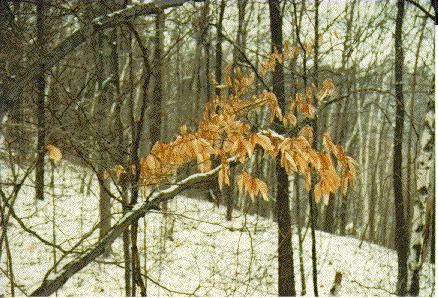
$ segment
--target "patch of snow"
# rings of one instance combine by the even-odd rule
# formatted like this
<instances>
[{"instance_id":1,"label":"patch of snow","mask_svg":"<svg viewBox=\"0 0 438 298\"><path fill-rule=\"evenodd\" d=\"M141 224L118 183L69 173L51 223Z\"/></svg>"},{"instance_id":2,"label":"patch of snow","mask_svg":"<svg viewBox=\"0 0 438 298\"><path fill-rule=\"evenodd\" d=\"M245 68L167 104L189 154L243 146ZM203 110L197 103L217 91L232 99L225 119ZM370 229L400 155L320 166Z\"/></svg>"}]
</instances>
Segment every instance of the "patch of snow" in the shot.
<instances>
[{"instance_id":1,"label":"patch of snow","mask_svg":"<svg viewBox=\"0 0 438 298\"><path fill-rule=\"evenodd\" d=\"M161 296L189 294L207 296L277 296L277 225L271 220L235 211L231 223L225 220L226 209L209 202L178 196L169 203L170 212L168 218L175 219L173 241L163 239L163 214L156 212L147 213L146 220L140 219L138 244L142 265L146 253L147 282L147 291L149 296ZM359 248L360 240L349 237L341 237L317 231L318 277L320 295L329 296L336 271L342 272L343 278L339 294L343 296L386 296L395 291L397 272L397 257L395 251L366 242ZM17 201L15 211L29 227L47 240L52 240L52 194L55 195L57 243L67 250L98 223L98 182L93 179L91 194L80 193L80 181L84 171L62 163L56 170L55 189L47 188L46 200L35 205L33 187L25 186ZM112 254L106 259L101 257L73 276L57 293L63 296L124 296L123 242L120 236L112 246ZM15 223L8 233L14 261L15 281L28 292L40 285L43 277L53 264L53 250L25 232ZM311 240L308 232L303 244L306 287L308 296L312 296ZM422 269L420 296L434 295L432 265L427 263ZM298 246L298 237L295 232L293 237L296 290L300 293L300 280ZM77 250L84 251L98 240L97 229ZM113 223L122 220L121 206L115 203L112 210L114 215ZM0 272L0 278L5 286L0 294L11 295L8 279ZM74 253L62 260L59 268L75 258ZM5 269L5 257L0 264ZM16 294L23 294L16 288ZM57 259L62 255L58 250ZM151 199L157 196L152 194Z\"/></svg>"}]
</instances>

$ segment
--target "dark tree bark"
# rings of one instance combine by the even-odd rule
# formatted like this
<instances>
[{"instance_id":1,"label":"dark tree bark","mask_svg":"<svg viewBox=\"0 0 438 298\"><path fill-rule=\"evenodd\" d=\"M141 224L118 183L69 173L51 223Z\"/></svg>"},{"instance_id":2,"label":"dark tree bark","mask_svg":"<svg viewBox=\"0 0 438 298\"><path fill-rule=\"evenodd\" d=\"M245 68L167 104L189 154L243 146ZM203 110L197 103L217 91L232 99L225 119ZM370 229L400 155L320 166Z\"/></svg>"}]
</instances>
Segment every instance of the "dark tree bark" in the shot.
<instances>
[{"instance_id":1,"label":"dark tree bark","mask_svg":"<svg viewBox=\"0 0 438 298\"><path fill-rule=\"evenodd\" d=\"M208 72L210 67L210 58L207 52L209 45L208 35L209 29L209 2L205 2L202 8L197 21L195 38L196 36L195 59L195 64L193 77L195 81L195 94L194 92L195 100L193 106L193 115L195 119L200 116L206 96L209 100L211 93L210 87L211 88L208 76Z\"/></svg>"},{"instance_id":2,"label":"dark tree bark","mask_svg":"<svg viewBox=\"0 0 438 298\"><path fill-rule=\"evenodd\" d=\"M37 134L37 158L35 170L35 177L36 199L40 200L44 200L44 169L45 147L46 132L45 113L45 91L46 85L44 71L44 65L40 65L40 72L37 78L37 88L38 90L37 94L38 98L37 103L37 125L38 129ZM37 5L37 45L40 59L44 54L45 45L44 26L44 0L38 0Z\"/></svg>"},{"instance_id":3,"label":"dark tree bark","mask_svg":"<svg viewBox=\"0 0 438 298\"><path fill-rule=\"evenodd\" d=\"M131 192L131 197L129 209L137 203L139 195L140 171L140 162L139 151L140 145L143 135L146 112L149 102L148 90L150 81L153 71L149 62L149 53L148 48L144 46L139 34L131 24L127 22L127 25L134 37L142 53L144 78L142 89L142 100L140 110L140 116L138 121L135 121L134 109L131 110L131 118L133 141L131 145L131 164L135 165L135 172L132 176L131 181L132 185ZM138 250L137 252L136 237L136 233L138 226L138 219L133 221L131 227L131 264L132 274L131 279L132 283L131 292L132 297L136 295L136 285L140 286L141 291L146 292L145 286L139 273L140 267L137 260ZM150 133L153 129L150 126ZM151 137L151 144L154 140ZM157 23L159 16L156 16L157 20ZM132 97L132 102L135 102Z\"/></svg>"},{"instance_id":4,"label":"dark tree bark","mask_svg":"<svg viewBox=\"0 0 438 298\"><path fill-rule=\"evenodd\" d=\"M111 47L113 86L113 100L116 104L114 119L115 123L114 124L117 137L118 149L116 153L117 160L116 163L121 164L125 167L127 163L125 152L126 152L126 144L123 131L124 131L124 127L122 119L122 109L123 97L120 96L120 85L119 62L118 45L119 43L118 28L114 28L112 31L112 40ZM131 265L130 260L131 260L129 236L130 236L129 226L123 233L123 249L124 265L125 297L131 297ZM121 195L122 199L122 208L124 214L129 210L128 205L129 205L128 186L129 188L128 176L126 173L122 173L119 180L122 191ZM132 57L131 38L130 34L128 39L129 43L129 56L130 70L132 70Z\"/></svg>"},{"instance_id":5,"label":"dark tree bark","mask_svg":"<svg viewBox=\"0 0 438 298\"><path fill-rule=\"evenodd\" d=\"M104 174L107 169L108 157L107 147L104 140L99 140L99 158L98 174L97 172L99 183L99 216L100 220L99 225L99 240L104 237L111 226L111 199L109 193L109 181ZM97 98L95 99L97 108L96 114L99 130L102 136L102 139L106 138L108 130L107 111L107 95L105 91L106 87L104 84L104 60L102 50L103 52L103 32L99 31L97 35L96 62L98 94ZM109 251L104 254L107 256Z\"/></svg>"},{"instance_id":6,"label":"dark tree bark","mask_svg":"<svg viewBox=\"0 0 438 298\"><path fill-rule=\"evenodd\" d=\"M219 15L216 28L216 35L217 33L215 60L215 77L216 83L220 85L222 81L222 44L223 38L222 33L223 21L225 9L225 0L221 0L220 5ZM215 93L218 96L220 96L220 88L216 88Z\"/></svg>"},{"instance_id":7,"label":"dark tree bark","mask_svg":"<svg viewBox=\"0 0 438 298\"><path fill-rule=\"evenodd\" d=\"M238 68L238 64L246 60L242 57L246 54L243 51L245 50L246 36L246 31L245 20L246 8L249 0L237 0L238 12L238 26L236 34L235 46L233 50L233 66Z\"/></svg>"},{"instance_id":8,"label":"dark tree bark","mask_svg":"<svg viewBox=\"0 0 438 298\"><path fill-rule=\"evenodd\" d=\"M203 35L202 41L203 45L205 60L205 74L206 92L206 96L208 100L212 100L211 80L210 75L210 49L211 45L210 34L210 24L209 26L210 20L210 1L205 1L203 9L203 23L204 23L202 36Z\"/></svg>"},{"instance_id":9,"label":"dark tree bark","mask_svg":"<svg viewBox=\"0 0 438 298\"><path fill-rule=\"evenodd\" d=\"M296 207L296 217L297 229L299 241L299 257L300 265L299 263L300 270L301 292L301 296L304 296L306 293L306 285L304 265L303 254L303 244L304 238L303 240L302 225L303 227L302 218L302 214L300 196L300 187L299 178L300 178L298 174L295 174L294 181L295 185Z\"/></svg>"},{"instance_id":10,"label":"dark tree bark","mask_svg":"<svg viewBox=\"0 0 438 298\"><path fill-rule=\"evenodd\" d=\"M347 204L347 197L341 194L341 210L339 210L339 235L343 236L345 233L347 216L346 212L348 207Z\"/></svg>"},{"instance_id":11,"label":"dark tree bark","mask_svg":"<svg viewBox=\"0 0 438 298\"><path fill-rule=\"evenodd\" d=\"M397 5L397 11L395 35L395 84L396 106L396 111L394 135L393 173L394 202L396 221L395 242L398 258L398 270L397 295L402 296L406 296L407 292L407 280L408 272L407 268L408 248L407 230L405 222L402 177L402 153L403 137L404 115L403 80L403 67L404 59L403 55L402 30L404 14L404 0L398 0Z\"/></svg>"},{"instance_id":12,"label":"dark tree bark","mask_svg":"<svg viewBox=\"0 0 438 298\"><path fill-rule=\"evenodd\" d=\"M215 80L218 85L221 85L222 81L222 49L223 35L222 31L223 25L223 21L226 3L225 0L221 0L220 5L218 20L216 26L216 33L215 58ZM226 185L223 185L223 188L220 192L222 202L226 202L226 221L232 221L233 204L233 200L230 189L230 186ZM221 96L221 88L215 88L215 96ZM218 198L218 203L220 200Z\"/></svg>"},{"instance_id":13,"label":"dark tree bark","mask_svg":"<svg viewBox=\"0 0 438 298\"><path fill-rule=\"evenodd\" d=\"M433 210L431 228L431 245L430 262L435 265L435 249L436 225L436 203L434 198L433 203L433 207L432 205Z\"/></svg>"},{"instance_id":14,"label":"dark tree bark","mask_svg":"<svg viewBox=\"0 0 438 298\"><path fill-rule=\"evenodd\" d=\"M315 232L316 218L314 194L314 179L312 179L311 188L309 194L310 221L311 223L312 247L312 270L313 286L314 294L317 298L318 294L317 264L316 245L316 237ZM315 12L314 35L315 42L314 55L314 81L313 83L317 90L318 86L319 50L319 0L315 0ZM310 124L313 129L315 138L313 146L317 149L318 145L318 130L317 115ZM313 96L313 105L316 107L318 103L316 97L317 96Z\"/></svg>"},{"instance_id":15,"label":"dark tree bark","mask_svg":"<svg viewBox=\"0 0 438 298\"><path fill-rule=\"evenodd\" d=\"M348 13L346 15L346 31L345 38L343 41L343 47L341 59L342 64L341 69L346 73L346 66L351 56L351 40L355 7L357 1L353 0L349 5L350 5ZM337 135L336 140L338 143L342 144L345 136L343 128L348 125L348 111L350 103L350 100L344 100L336 109L336 113L340 115L336 122L336 130L335 134ZM340 235L345 235L345 231L347 222L347 214L349 206L348 202L349 200L349 194L343 195L341 191L340 196L340 200L339 209L336 211L339 215L339 230ZM349 94L351 93L352 85L352 79L346 81L346 93Z\"/></svg>"},{"instance_id":16,"label":"dark tree bark","mask_svg":"<svg viewBox=\"0 0 438 298\"><path fill-rule=\"evenodd\" d=\"M162 87L163 81L162 77L163 73L162 71L163 67L162 53L163 49L163 42L164 38L163 34L164 26L164 13L159 13L161 14L157 14L155 22L155 36L154 65L154 70L153 74L154 82L154 88L151 102L150 106L151 108L151 112L149 116L150 132L150 138L151 146L153 146L156 142L160 140L161 135L162 113L163 88Z\"/></svg>"},{"instance_id":17,"label":"dark tree bark","mask_svg":"<svg viewBox=\"0 0 438 298\"><path fill-rule=\"evenodd\" d=\"M377 198L377 176L379 165L381 161L381 155L382 143L384 139L384 134L383 134L385 127L385 123L383 123L380 132L379 136L380 136L377 148L375 154L376 159L374 167L371 174L371 192L369 200L369 215L368 219L369 225L369 229L368 237L370 241L376 242L375 229L376 216L375 211L378 203Z\"/></svg>"},{"instance_id":18,"label":"dark tree bark","mask_svg":"<svg viewBox=\"0 0 438 298\"><path fill-rule=\"evenodd\" d=\"M278 220L278 292L279 296L296 296L292 245L291 228L291 220L288 187L288 176L286 172L280 165L280 160L277 160L276 166L278 191L277 192L277 201L276 205ZM280 54L283 49L282 18L280 10L280 1L269 0L271 40L272 51L277 50ZM285 99L284 70L282 65L277 62L273 76L273 92L277 97L280 107L284 112L286 104Z\"/></svg>"},{"instance_id":19,"label":"dark tree bark","mask_svg":"<svg viewBox=\"0 0 438 298\"><path fill-rule=\"evenodd\" d=\"M435 14L435 17L433 18L435 22L435 25L438 25L438 18L437 14L438 10L438 1L434 0L431 0L434 10Z\"/></svg>"},{"instance_id":20,"label":"dark tree bark","mask_svg":"<svg viewBox=\"0 0 438 298\"><path fill-rule=\"evenodd\" d=\"M335 218L334 214L335 210L335 203L336 198L334 194L330 194L330 196L328 204L326 207L325 212L324 224L323 226L325 231L329 233L334 233L335 231Z\"/></svg>"}]
</instances>

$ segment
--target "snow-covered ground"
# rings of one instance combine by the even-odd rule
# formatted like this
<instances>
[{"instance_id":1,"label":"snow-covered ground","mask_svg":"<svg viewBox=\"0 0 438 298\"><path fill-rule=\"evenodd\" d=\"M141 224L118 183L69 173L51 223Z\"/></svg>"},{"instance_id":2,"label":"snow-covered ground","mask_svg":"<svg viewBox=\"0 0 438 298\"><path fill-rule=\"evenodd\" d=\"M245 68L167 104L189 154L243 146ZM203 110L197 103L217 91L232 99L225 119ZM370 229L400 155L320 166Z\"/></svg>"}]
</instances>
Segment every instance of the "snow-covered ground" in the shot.
<instances>
[{"instance_id":1,"label":"snow-covered ground","mask_svg":"<svg viewBox=\"0 0 438 298\"><path fill-rule=\"evenodd\" d=\"M147 291L150 296L184 295L207 296L213 295L228 296L277 296L277 227L273 221L235 212L233 222L225 221L225 209L204 201L178 196L170 204L172 212L169 217L175 220L173 240L163 240L163 214L151 213L146 216L146 244L144 240L144 221L140 220L139 248L143 261L146 253ZM318 277L320 295L328 296L337 270L343 273L343 281L339 294L345 296L388 296L395 291L397 272L397 259L394 251L366 242L359 249L359 240L348 237L340 237L317 231ZM80 193L82 171L64 163L56 169L55 190L47 188L46 200L35 205L33 188L25 186L17 201L15 209L26 225L45 239L52 241L53 233L52 219L55 212L56 242L66 250L70 248L98 222L97 195L97 182L93 181L90 195ZM113 244L113 252L108 258L100 258L71 278L57 294L64 296L124 296L124 279L122 241L121 237ZM27 294L39 286L45 274L53 265L53 249L20 228L17 222L13 221L8 234L12 254L15 281ZM305 277L308 297L313 295L311 268L311 244L310 233L307 234L304 244ZM424 296L434 295L434 279L431 264L425 264L422 274L420 294ZM293 237L297 294L301 292L298 251L298 235ZM8 279L0 272L1 285L0 294L11 295ZM84 250L98 239L96 230L76 251ZM115 203L113 210L116 218L120 218L121 207ZM61 262L61 266L78 254L72 253ZM1 267L6 269L6 255L3 254ZM17 288L15 294L24 295ZM58 251L56 256L58 260L62 254Z\"/></svg>"}]
</instances>

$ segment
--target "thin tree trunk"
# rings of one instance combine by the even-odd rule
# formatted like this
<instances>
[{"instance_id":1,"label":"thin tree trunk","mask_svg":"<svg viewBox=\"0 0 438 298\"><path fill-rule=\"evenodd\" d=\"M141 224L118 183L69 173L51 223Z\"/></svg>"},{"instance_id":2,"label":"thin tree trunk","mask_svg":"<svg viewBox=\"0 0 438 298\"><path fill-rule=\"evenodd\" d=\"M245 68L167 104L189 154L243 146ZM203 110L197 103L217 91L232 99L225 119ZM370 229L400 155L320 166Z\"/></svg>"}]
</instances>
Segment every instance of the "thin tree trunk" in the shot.
<instances>
[{"instance_id":1,"label":"thin tree trunk","mask_svg":"<svg viewBox=\"0 0 438 298\"><path fill-rule=\"evenodd\" d=\"M138 202L140 182L140 163L139 150L141 141L143 136L144 124L146 117L146 111L148 104L148 90L152 71L148 60L149 54L148 49L143 44L139 34L132 25L128 25L136 40L142 52L144 75L144 80L142 88L142 96L143 96L140 109L140 116L137 122L135 119L133 109L131 112L131 120L133 140L131 147L131 164L135 166L135 172L132 176L131 181L131 196L129 209ZM146 291L144 284L141 277L141 268L139 264L139 258L137 246L137 241L138 219L131 223L131 266L132 270L131 281L132 282L131 293L132 297L136 295L136 287L139 286L142 292ZM153 136L154 129L160 128L160 126L155 123L151 123L150 130L150 136ZM156 108L157 101L153 101L151 105L152 108ZM157 112L160 117L160 111L152 109L152 114ZM151 121L161 121L161 118L157 119L152 118ZM159 103L159 107L161 110L161 103ZM151 143L155 140L151 138ZM157 14L157 19L160 18Z\"/></svg>"},{"instance_id":2,"label":"thin tree trunk","mask_svg":"<svg viewBox=\"0 0 438 298\"><path fill-rule=\"evenodd\" d=\"M5 232L5 243L6 255L7 261L6 259L8 277L10 281L11 295L13 298L15 295L15 279L13 267L13 259L10 247L9 239L7 234Z\"/></svg>"},{"instance_id":3,"label":"thin tree trunk","mask_svg":"<svg viewBox=\"0 0 438 298\"><path fill-rule=\"evenodd\" d=\"M302 231L302 214L300 198L300 190L299 175L295 174L295 179L296 212L297 230L299 242L299 260L301 284L301 296L304 296L306 293L306 285L304 265L303 256L303 240L304 242Z\"/></svg>"},{"instance_id":4,"label":"thin tree trunk","mask_svg":"<svg viewBox=\"0 0 438 298\"><path fill-rule=\"evenodd\" d=\"M340 219L339 220L339 233L341 236L345 235L346 231L345 232L346 227L347 215L347 210L348 206L347 201L347 196L342 194L341 195L341 209L339 215Z\"/></svg>"},{"instance_id":5,"label":"thin tree trunk","mask_svg":"<svg viewBox=\"0 0 438 298\"><path fill-rule=\"evenodd\" d=\"M403 137L404 115L403 80L403 55L402 32L404 13L404 0L398 0L397 5L397 11L395 35L395 83L396 105L396 114L394 136L393 175L394 202L396 221L395 242L398 258L398 270L397 295L404 296L407 294L407 273L408 241L405 223L402 178L402 151Z\"/></svg>"},{"instance_id":6,"label":"thin tree trunk","mask_svg":"<svg viewBox=\"0 0 438 298\"><path fill-rule=\"evenodd\" d=\"M108 158L107 149L103 140L99 140L99 163L97 176L99 181L99 216L100 220L99 225L99 239L102 239L107 233L111 226L111 202L109 194L109 180L104 174L107 169ZM97 33L96 62L97 85L96 96L97 106L96 121L98 122L100 134L102 139L106 138L108 130L107 111L107 101L104 83L105 78L104 77L103 38L103 33L100 29ZM104 255L107 256L109 252L108 250Z\"/></svg>"},{"instance_id":7,"label":"thin tree trunk","mask_svg":"<svg viewBox=\"0 0 438 298\"><path fill-rule=\"evenodd\" d=\"M135 104L135 89L133 81L134 81L133 64L133 43L132 32L129 35L129 89L130 110L131 130L132 138L136 137L135 136L135 112L134 108ZM125 270L124 274L125 288L125 294L127 297L132 296L131 281L132 268L131 267L130 240L130 231L128 226L123 233L123 244L124 262ZM128 212L130 208L129 204L128 191L127 187L126 190L124 188L125 195L123 198L122 207L124 213ZM132 180L132 173L129 169L125 179L127 180ZM123 183L128 186L129 181Z\"/></svg>"},{"instance_id":8,"label":"thin tree trunk","mask_svg":"<svg viewBox=\"0 0 438 298\"><path fill-rule=\"evenodd\" d=\"M335 210L335 206L336 198L334 194L330 194L329 199L328 205L326 206L325 213L324 224L323 226L325 231L329 233L334 233L335 231L335 215L334 217Z\"/></svg>"},{"instance_id":9,"label":"thin tree trunk","mask_svg":"<svg viewBox=\"0 0 438 298\"><path fill-rule=\"evenodd\" d=\"M371 241L376 242L375 231L375 226L376 216L375 211L377 206L376 205L378 201L377 198L377 174L379 166L381 159L381 153L382 143L384 139L383 132L385 127L385 123L382 119L382 122L381 128L378 135L379 139L378 146L375 153L375 162L374 167L371 174L371 190L369 202L369 216L368 220L369 224L369 231L368 235L369 235L368 239ZM381 119L380 115L382 111L378 111L377 119Z\"/></svg>"},{"instance_id":10,"label":"thin tree trunk","mask_svg":"<svg viewBox=\"0 0 438 298\"><path fill-rule=\"evenodd\" d=\"M212 100L211 80L210 75L210 45L211 47L210 40L210 28L209 24L210 20L209 21L210 11L210 1L205 1L205 3L203 9L203 21L204 25L203 32L203 36L202 41L204 50L205 60L205 74L206 94L207 100Z\"/></svg>"},{"instance_id":11,"label":"thin tree trunk","mask_svg":"<svg viewBox=\"0 0 438 298\"><path fill-rule=\"evenodd\" d=\"M346 8L346 31L345 38L343 41L343 47L341 59L341 69L345 74L351 55L351 41L352 29L355 6L357 1L353 0L350 4L350 9ZM345 136L342 130L344 125L348 125L348 121L349 119L347 113L350 102L348 98L339 105L337 110L340 115L341 120L338 122L337 120L337 132L338 137L336 141L341 144ZM338 210L339 218L339 227L340 235L345 235L345 231L347 223L349 194L343 195L341 191L341 199L340 210ZM352 80L350 79L346 81L346 85L345 90L347 94L351 94L352 84ZM353 220L356 228L357 215L355 216ZM360 120L360 113L358 113L358 120ZM360 123L356 122L358 128Z\"/></svg>"},{"instance_id":12,"label":"thin tree trunk","mask_svg":"<svg viewBox=\"0 0 438 298\"><path fill-rule=\"evenodd\" d=\"M216 26L217 40L216 38L215 67L215 78L216 82L220 85L222 81L222 49L223 35L222 31L224 14L225 10L225 6L226 4L224 0L221 0L218 21ZM226 220L231 222L232 218L232 214L234 205L233 195L232 197L231 187L227 185L224 185L221 192L222 201L226 203ZM221 88L216 88L215 92L216 96L221 96Z\"/></svg>"},{"instance_id":13,"label":"thin tree trunk","mask_svg":"<svg viewBox=\"0 0 438 298\"><path fill-rule=\"evenodd\" d=\"M161 14L157 14L155 21L155 38L154 45L155 49L154 54L154 88L152 96L151 107L150 120L149 118L150 126L150 132L149 138L152 146L160 140L161 134L161 130L162 120L161 116L163 95L163 90L162 86L163 80L163 65L164 61L162 60L164 43L164 13L159 13Z\"/></svg>"},{"instance_id":14,"label":"thin tree trunk","mask_svg":"<svg viewBox=\"0 0 438 298\"><path fill-rule=\"evenodd\" d=\"M222 79L222 49L223 35L222 31L224 14L225 10L225 6L226 4L224 0L221 0L220 5L219 11L218 20L216 24L216 35L215 58L215 80L218 85L221 85ZM229 190L229 186L225 185L221 191L222 202L226 202L226 220L231 222L232 217L233 205L232 198L230 198L231 195ZM215 96L221 96L221 89L216 87L215 92ZM218 198L218 203L220 200Z\"/></svg>"},{"instance_id":15,"label":"thin tree trunk","mask_svg":"<svg viewBox=\"0 0 438 298\"><path fill-rule=\"evenodd\" d=\"M203 19L205 15L205 5L204 8L198 17L198 26L196 34L195 60L195 64L193 77L195 82L195 87L193 107L192 114L193 119L197 119L203 107L204 94L203 93L202 78L201 74L202 70L202 47L204 35L204 24Z\"/></svg>"},{"instance_id":16,"label":"thin tree trunk","mask_svg":"<svg viewBox=\"0 0 438 298\"><path fill-rule=\"evenodd\" d=\"M116 104L115 113L115 126L118 142L118 148L116 156L117 156L119 160L115 162L121 163L126 169L126 158L124 154L126 148L126 144L123 132L124 130L122 118L122 109L123 97L120 96L119 58L118 51L119 38L117 32L117 28L114 28L112 32L111 54L112 58L113 92L113 100ZM125 292L125 296L131 296L131 279L130 246L129 239L130 231L129 227L123 232L123 252L125 271L124 269ZM129 202L128 193L129 181L127 173L120 173L119 182L122 191L121 195L122 199L122 210L124 214L129 211ZM130 94L131 100L133 95L132 76L132 39L130 34L128 39L129 43L129 61L128 59L130 74Z\"/></svg>"},{"instance_id":17,"label":"thin tree trunk","mask_svg":"<svg viewBox=\"0 0 438 298\"><path fill-rule=\"evenodd\" d=\"M277 197L278 235L278 292L279 296L296 296L292 244L290 206L288 188L289 183L287 173L280 165L280 160L277 160L276 166L277 176L277 186L278 184ZM282 21L282 16L280 10L280 1L269 0L272 51L276 50L282 54L283 46ZM273 76L273 91L277 98L280 106L283 111L285 110L285 97L284 74L283 66L277 62Z\"/></svg>"},{"instance_id":18,"label":"thin tree trunk","mask_svg":"<svg viewBox=\"0 0 438 298\"><path fill-rule=\"evenodd\" d=\"M164 43L164 13L161 13L156 16L155 22L154 61L154 88L153 90L150 119L149 121L150 125L150 133L149 138L152 146L160 140L162 133L161 134L163 103L163 79L164 71L163 73L164 63L163 59ZM171 231L168 227L169 223L169 216L168 203L164 202L162 206L164 221L164 235L165 239L172 239Z\"/></svg>"},{"instance_id":19,"label":"thin tree trunk","mask_svg":"<svg viewBox=\"0 0 438 298\"><path fill-rule=\"evenodd\" d=\"M46 87L44 71L44 65L41 65L41 69L40 73L37 77L37 87L38 91L37 94L38 98L37 103L37 125L38 129L37 136L37 155L35 177L36 199L40 200L44 200L44 169L45 147L46 130L45 115L45 89ZM44 0L38 0L37 5L37 44L39 57L43 57L45 48L44 15Z\"/></svg>"},{"instance_id":20,"label":"thin tree trunk","mask_svg":"<svg viewBox=\"0 0 438 298\"><path fill-rule=\"evenodd\" d=\"M242 63L245 61L245 47L246 29L245 22L247 21L246 16L246 7L248 3L248 0L239 0L235 3L237 3L238 13L238 21L236 34L235 41L235 45L233 49L232 64L232 74L234 79L235 77L237 68L241 68ZM248 196L240 197L236 192L237 189L235 175L236 177L236 172L241 170L242 166L238 165L235 169L231 169L230 176L230 192L231 196L228 196L228 200L232 200L233 204L238 204L240 209L246 214L250 211L250 207L254 204L253 203ZM231 90L231 94L235 92L235 90ZM231 204L226 205L231 207Z\"/></svg>"},{"instance_id":21,"label":"thin tree trunk","mask_svg":"<svg viewBox=\"0 0 438 298\"><path fill-rule=\"evenodd\" d=\"M223 21L225 9L225 0L221 0L220 5L219 15L216 27L217 41L216 39L215 68L215 77L216 83L220 85L222 81L222 43L223 39L222 32ZM220 88L216 88L215 92L217 96L220 96Z\"/></svg>"},{"instance_id":22,"label":"thin tree trunk","mask_svg":"<svg viewBox=\"0 0 438 298\"><path fill-rule=\"evenodd\" d=\"M316 243L315 228L316 216L315 211L314 188L315 184L312 178L311 188L309 194L310 219L311 223L312 245L312 266L313 288L314 293L315 297L319 296L318 291L317 266ZM316 89L318 89L318 76L319 42L319 0L315 0L315 12L314 35L315 42L314 55L314 84ZM315 137L313 146L317 149L318 147L318 133L317 116L311 121L311 125L313 128ZM313 104L316 108L317 104L317 100L315 95L313 100Z\"/></svg>"}]
</instances>

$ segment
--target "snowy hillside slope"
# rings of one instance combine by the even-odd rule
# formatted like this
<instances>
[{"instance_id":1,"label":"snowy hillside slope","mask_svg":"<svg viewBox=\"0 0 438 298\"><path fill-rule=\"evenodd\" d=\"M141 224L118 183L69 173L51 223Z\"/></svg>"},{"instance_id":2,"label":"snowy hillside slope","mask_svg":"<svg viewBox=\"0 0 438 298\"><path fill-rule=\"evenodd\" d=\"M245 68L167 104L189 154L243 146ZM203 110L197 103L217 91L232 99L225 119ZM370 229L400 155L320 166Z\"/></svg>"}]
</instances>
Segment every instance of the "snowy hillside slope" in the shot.
<instances>
[{"instance_id":1,"label":"snowy hillside slope","mask_svg":"<svg viewBox=\"0 0 438 298\"><path fill-rule=\"evenodd\" d=\"M225 209L204 201L178 196L170 204L171 212L168 217L175 221L173 240L163 240L163 215L159 213L147 214L146 221L140 220L139 249L143 259L146 247L147 265L147 291L150 296L186 295L203 296L207 295L234 296L276 296L277 268L277 227L273 221L253 216L246 216L236 211L232 222L225 221ZM97 195L98 188L97 181L93 181L90 194L80 194L80 177L84 172L65 163L56 169L55 189L48 188L47 201L34 203L34 190L29 186L25 187L16 204L15 210L26 225L45 239L52 241L53 235L52 219L54 211L56 219L55 225L56 243L67 251L98 222ZM348 237L340 237L317 231L318 273L320 295L328 296L336 271L343 272L341 296L387 296L394 292L397 274L396 252L365 241L360 249L359 240ZM113 244L113 252L108 258L100 258L71 278L57 294L64 296L124 296L124 279L122 244L121 237ZM53 249L21 229L18 223L13 220L8 234L12 252L15 281L25 293L17 289L15 294L27 294L40 285L45 273L53 264ZM307 295L312 297L311 254L311 233L307 233L304 245L305 279L307 283ZM432 266L426 263L422 272L420 295L434 296ZM293 237L297 294L301 293L298 251L298 236ZM0 273L1 283L0 294L10 295L9 283L4 274ZM96 230L75 252L84 250L98 239ZM120 218L121 206L114 204L113 209L116 218ZM60 262L61 266L78 255L74 253ZM146 223L146 242L144 242L144 228ZM1 266L6 269L4 256ZM60 257L61 253L57 251L56 258Z\"/></svg>"}]
</instances>

